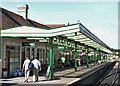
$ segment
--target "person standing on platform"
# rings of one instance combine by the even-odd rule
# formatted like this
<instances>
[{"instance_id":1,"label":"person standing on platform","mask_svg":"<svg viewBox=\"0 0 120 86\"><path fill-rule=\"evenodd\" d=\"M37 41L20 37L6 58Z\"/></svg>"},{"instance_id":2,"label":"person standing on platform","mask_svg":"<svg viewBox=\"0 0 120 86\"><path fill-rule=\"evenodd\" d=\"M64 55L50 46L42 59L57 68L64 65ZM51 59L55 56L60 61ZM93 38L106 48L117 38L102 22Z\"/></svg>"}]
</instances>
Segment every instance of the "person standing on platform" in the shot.
<instances>
[{"instance_id":1,"label":"person standing on platform","mask_svg":"<svg viewBox=\"0 0 120 86\"><path fill-rule=\"evenodd\" d=\"M62 69L64 67L65 61L65 57L62 56L61 60L62 64Z\"/></svg>"},{"instance_id":2,"label":"person standing on platform","mask_svg":"<svg viewBox=\"0 0 120 86\"><path fill-rule=\"evenodd\" d=\"M22 71L25 71L25 78L24 82L28 82L30 70L29 71L29 66L30 62L29 57L26 57L26 61L25 59L23 66Z\"/></svg>"},{"instance_id":3,"label":"person standing on platform","mask_svg":"<svg viewBox=\"0 0 120 86\"><path fill-rule=\"evenodd\" d=\"M77 66L80 66L80 58L78 56L77 61Z\"/></svg>"},{"instance_id":4,"label":"person standing on platform","mask_svg":"<svg viewBox=\"0 0 120 86\"><path fill-rule=\"evenodd\" d=\"M79 66L81 66L81 58L79 56Z\"/></svg>"},{"instance_id":5,"label":"person standing on platform","mask_svg":"<svg viewBox=\"0 0 120 86\"><path fill-rule=\"evenodd\" d=\"M36 56L32 62L33 66L33 82L34 82L38 81L38 77L39 69L41 72L41 64L39 60L38 61Z\"/></svg>"}]
</instances>

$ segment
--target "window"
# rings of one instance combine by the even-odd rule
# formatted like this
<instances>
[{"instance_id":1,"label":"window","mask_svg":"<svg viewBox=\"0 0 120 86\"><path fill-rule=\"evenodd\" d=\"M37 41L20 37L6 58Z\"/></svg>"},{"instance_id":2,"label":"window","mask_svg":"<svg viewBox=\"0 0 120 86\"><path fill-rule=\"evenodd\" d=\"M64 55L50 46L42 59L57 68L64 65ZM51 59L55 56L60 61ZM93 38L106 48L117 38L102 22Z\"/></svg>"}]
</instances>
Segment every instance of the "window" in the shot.
<instances>
[{"instance_id":1,"label":"window","mask_svg":"<svg viewBox=\"0 0 120 86\"><path fill-rule=\"evenodd\" d=\"M20 51L20 47L16 46L6 46L6 50L10 51L10 52L9 56L10 54L10 63L15 62L19 62L19 56L20 52L18 51ZM9 54L7 52L6 54ZM7 56L9 55L6 55Z\"/></svg>"},{"instance_id":2,"label":"window","mask_svg":"<svg viewBox=\"0 0 120 86\"><path fill-rule=\"evenodd\" d=\"M34 59L34 50L36 49L32 48L32 52L31 59Z\"/></svg>"},{"instance_id":3,"label":"window","mask_svg":"<svg viewBox=\"0 0 120 86\"><path fill-rule=\"evenodd\" d=\"M12 62L16 62L14 61L15 57L14 59L14 54L15 54L13 49L11 49L10 52L10 64Z\"/></svg>"},{"instance_id":4,"label":"window","mask_svg":"<svg viewBox=\"0 0 120 86\"><path fill-rule=\"evenodd\" d=\"M37 49L37 55L38 59L42 62L44 61L44 49Z\"/></svg>"},{"instance_id":5,"label":"window","mask_svg":"<svg viewBox=\"0 0 120 86\"><path fill-rule=\"evenodd\" d=\"M26 57L30 57L30 48L27 48L27 53Z\"/></svg>"}]
</instances>

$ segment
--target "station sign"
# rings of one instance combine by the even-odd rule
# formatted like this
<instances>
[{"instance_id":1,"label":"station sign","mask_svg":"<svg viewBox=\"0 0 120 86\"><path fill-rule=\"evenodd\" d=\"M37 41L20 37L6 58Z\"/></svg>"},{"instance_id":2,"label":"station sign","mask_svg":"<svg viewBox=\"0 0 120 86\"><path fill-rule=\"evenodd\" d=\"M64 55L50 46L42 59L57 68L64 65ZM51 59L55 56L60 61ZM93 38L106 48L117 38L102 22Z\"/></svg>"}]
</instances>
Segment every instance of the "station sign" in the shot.
<instances>
[{"instance_id":1,"label":"station sign","mask_svg":"<svg viewBox=\"0 0 120 86\"><path fill-rule=\"evenodd\" d=\"M62 49L60 50L69 49L67 47L61 46L57 46L57 49Z\"/></svg>"},{"instance_id":2,"label":"station sign","mask_svg":"<svg viewBox=\"0 0 120 86\"><path fill-rule=\"evenodd\" d=\"M45 39L43 40L39 40L39 42L47 42L49 41Z\"/></svg>"},{"instance_id":3,"label":"station sign","mask_svg":"<svg viewBox=\"0 0 120 86\"><path fill-rule=\"evenodd\" d=\"M101 49L100 48L96 48L97 51Z\"/></svg>"},{"instance_id":4,"label":"station sign","mask_svg":"<svg viewBox=\"0 0 120 86\"><path fill-rule=\"evenodd\" d=\"M83 52L83 50L77 50L77 52Z\"/></svg>"},{"instance_id":5,"label":"station sign","mask_svg":"<svg viewBox=\"0 0 120 86\"><path fill-rule=\"evenodd\" d=\"M92 53L89 53L89 55L94 55L94 52L90 52Z\"/></svg>"},{"instance_id":6,"label":"station sign","mask_svg":"<svg viewBox=\"0 0 120 86\"><path fill-rule=\"evenodd\" d=\"M35 48L35 43L29 42L22 42L22 46L34 46Z\"/></svg>"}]
</instances>

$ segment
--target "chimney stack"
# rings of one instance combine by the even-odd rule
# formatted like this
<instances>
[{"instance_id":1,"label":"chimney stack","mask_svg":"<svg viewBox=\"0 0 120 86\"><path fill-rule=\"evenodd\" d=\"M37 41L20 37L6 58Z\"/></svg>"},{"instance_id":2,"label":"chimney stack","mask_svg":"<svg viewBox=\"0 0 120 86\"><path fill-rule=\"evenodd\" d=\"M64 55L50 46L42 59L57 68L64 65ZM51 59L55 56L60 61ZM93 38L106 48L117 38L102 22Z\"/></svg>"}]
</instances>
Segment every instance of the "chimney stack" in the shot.
<instances>
[{"instance_id":1,"label":"chimney stack","mask_svg":"<svg viewBox=\"0 0 120 86\"><path fill-rule=\"evenodd\" d=\"M23 16L24 19L27 19L28 17L28 10L29 8L27 4L20 4L17 6L18 10L18 14L22 16Z\"/></svg>"},{"instance_id":2,"label":"chimney stack","mask_svg":"<svg viewBox=\"0 0 120 86\"><path fill-rule=\"evenodd\" d=\"M66 24L67 25L65 26L70 25L68 21Z\"/></svg>"}]
</instances>

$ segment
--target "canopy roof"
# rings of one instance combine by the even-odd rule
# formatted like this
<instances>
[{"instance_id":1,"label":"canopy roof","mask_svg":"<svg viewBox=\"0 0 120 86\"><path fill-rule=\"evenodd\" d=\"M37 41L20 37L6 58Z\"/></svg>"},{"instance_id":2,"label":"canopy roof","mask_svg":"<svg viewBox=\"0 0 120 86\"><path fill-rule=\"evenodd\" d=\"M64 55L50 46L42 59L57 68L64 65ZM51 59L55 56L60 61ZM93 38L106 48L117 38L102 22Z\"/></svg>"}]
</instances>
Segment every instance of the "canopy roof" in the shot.
<instances>
[{"instance_id":1,"label":"canopy roof","mask_svg":"<svg viewBox=\"0 0 120 86\"><path fill-rule=\"evenodd\" d=\"M31 38L36 37L46 37L44 38L54 37L61 36L74 41L74 42L78 42L91 47L94 48L101 48L99 49L107 53L111 53L111 51L109 47L103 42L93 34L85 27L80 23L76 23L78 24L73 24L61 27L49 29L40 28L36 27L28 26L25 25L11 28L9 28L1 30L1 36L4 37L33 37Z\"/></svg>"}]
</instances>

